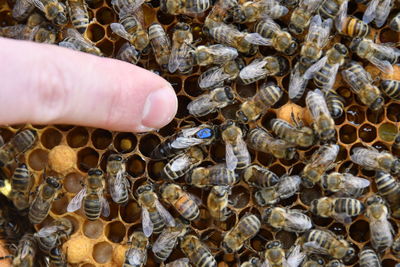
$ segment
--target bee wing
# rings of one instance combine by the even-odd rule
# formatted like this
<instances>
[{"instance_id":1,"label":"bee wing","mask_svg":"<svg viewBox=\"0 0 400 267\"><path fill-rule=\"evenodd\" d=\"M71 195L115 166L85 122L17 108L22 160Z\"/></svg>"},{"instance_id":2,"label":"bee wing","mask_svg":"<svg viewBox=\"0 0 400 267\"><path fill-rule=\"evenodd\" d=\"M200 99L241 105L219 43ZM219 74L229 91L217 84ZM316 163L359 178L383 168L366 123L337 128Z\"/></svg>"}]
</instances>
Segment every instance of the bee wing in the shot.
<instances>
[{"instance_id":1,"label":"bee wing","mask_svg":"<svg viewBox=\"0 0 400 267\"><path fill-rule=\"evenodd\" d=\"M190 137L178 137L171 143L171 147L178 149L182 149L197 145L203 143L203 140L201 139Z\"/></svg>"},{"instance_id":2,"label":"bee wing","mask_svg":"<svg viewBox=\"0 0 400 267\"><path fill-rule=\"evenodd\" d=\"M270 265L269 260L265 259L262 263L260 267L271 267L271 263Z\"/></svg>"},{"instance_id":3,"label":"bee wing","mask_svg":"<svg viewBox=\"0 0 400 267\"><path fill-rule=\"evenodd\" d=\"M226 55L225 57L221 57L225 60L226 60L226 56L227 57L232 60L236 58L238 55L237 49L227 46L220 44L214 44L216 45L212 45L209 47L211 54L218 56L221 55ZM225 62L225 61L220 61L216 60L218 61L214 61L214 64L221 64Z\"/></svg>"},{"instance_id":4,"label":"bee wing","mask_svg":"<svg viewBox=\"0 0 400 267\"><path fill-rule=\"evenodd\" d=\"M79 49L72 43L63 41L58 44L59 46L74 50L79 51Z\"/></svg>"},{"instance_id":5,"label":"bee wing","mask_svg":"<svg viewBox=\"0 0 400 267\"><path fill-rule=\"evenodd\" d=\"M87 191L85 186L84 188L79 191L70 202L67 207L67 211L69 212L73 212L77 210L81 207L83 198L85 197Z\"/></svg>"},{"instance_id":6,"label":"bee wing","mask_svg":"<svg viewBox=\"0 0 400 267\"><path fill-rule=\"evenodd\" d=\"M325 65L327 60L327 56L324 56L319 60L308 68L303 75L305 79L312 79L317 72Z\"/></svg>"},{"instance_id":7,"label":"bee wing","mask_svg":"<svg viewBox=\"0 0 400 267\"><path fill-rule=\"evenodd\" d=\"M263 59L259 58L261 59L256 59L251 62L250 64L245 67L240 71L239 75L242 80L251 79L255 77L257 77L262 76L267 74L267 70L263 67L267 64L266 63Z\"/></svg>"},{"instance_id":8,"label":"bee wing","mask_svg":"<svg viewBox=\"0 0 400 267\"><path fill-rule=\"evenodd\" d=\"M187 106L187 108L190 114L194 116L203 116L214 110L213 103L210 95L208 93L197 98L190 102Z\"/></svg>"},{"instance_id":9,"label":"bee wing","mask_svg":"<svg viewBox=\"0 0 400 267\"><path fill-rule=\"evenodd\" d=\"M334 84L336 80L336 76L339 68L339 64L334 64L331 70L330 77L329 75L328 81L322 88L323 92L326 94L330 91Z\"/></svg>"},{"instance_id":10,"label":"bee wing","mask_svg":"<svg viewBox=\"0 0 400 267\"><path fill-rule=\"evenodd\" d=\"M155 206L158 212L167 224L168 225L172 227L175 227L176 223L173 217L172 216L163 206L158 200L155 200Z\"/></svg>"},{"instance_id":11,"label":"bee wing","mask_svg":"<svg viewBox=\"0 0 400 267\"><path fill-rule=\"evenodd\" d=\"M110 26L111 30L117 35L123 38L124 39L128 40L130 39L130 35L129 34L126 30L122 24L118 23L111 23Z\"/></svg>"},{"instance_id":12,"label":"bee wing","mask_svg":"<svg viewBox=\"0 0 400 267\"><path fill-rule=\"evenodd\" d=\"M380 4L377 8L377 9L376 13L381 15L375 18L375 23L377 27L382 27L385 23L388 17L391 10L392 2L392 0L384 0L384 1L380 3Z\"/></svg>"},{"instance_id":13,"label":"bee wing","mask_svg":"<svg viewBox=\"0 0 400 267\"><path fill-rule=\"evenodd\" d=\"M183 155L180 155L176 158L175 158L171 164L171 171L173 171L175 172L183 169L188 165L190 164L189 156L185 154L181 154Z\"/></svg>"},{"instance_id":14,"label":"bee wing","mask_svg":"<svg viewBox=\"0 0 400 267\"><path fill-rule=\"evenodd\" d=\"M370 181L366 179L359 177L353 175L348 173L344 173L346 174L343 174L345 178L344 179L345 188L349 188L347 187L354 188L360 188L360 189L368 187L370 185Z\"/></svg>"},{"instance_id":15,"label":"bee wing","mask_svg":"<svg viewBox=\"0 0 400 267\"><path fill-rule=\"evenodd\" d=\"M326 104L325 98L322 92L318 89L317 89L313 91L309 91L306 97L306 103L309 110L313 118L317 118L319 117L321 113L326 114L330 114ZM312 104L314 101L314 106L313 104ZM315 103L319 103L317 104L315 104Z\"/></svg>"},{"instance_id":16,"label":"bee wing","mask_svg":"<svg viewBox=\"0 0 400 267\"><path fill-rule=\"evenodd\" d=\"M304 93L308 80L309 79L306 79L304 75L301 75L298 65L297 64L291 74L290 78L288 94L290 99L292 100L296 100L301 98Z\"/></svg>"},{"instance_id":17,"label":"bee wing","mask_svg":"<svg viewBox=\"0 0 400 267\"><path fill-rule=\"evenodd\" d=\"M26 1L33 5L37 8L43 12L45 12L45 7L43 3L39 0L28 0Z\"/></svg>"},{"instance_id":18,"label":"bee wing","mask_svg":"<svg viewBox=\"0 0 400 267\"><path fill-rule=\"evenodd\" d=\"M216 86L222 83L231 76L228 74L224 73L224 70L220 67L215 67L211 69L210 68L210 72L206 72L201 75L199 79L199 84L200 88L207 88L211 87Z\"/></svg>"},{"instance_id":19,"label":"bee wing","mask_svg":"<svg viewBox=\"0 0 400 267\"><path fill-rule=\"evenodd\" d=\"M287 258L287 266L290 267L298 267L304 259L306 255L306 254L300 251L301 249L300 245L296 245L289 253L289 254Z\"/></svg>"},{"instance_id":20,"label":"bee wing","mask_svg":"<svg viewBox=\"0 0 400 267\"><path fill-rule=\"evenodd\" d=\"M143 232L146 237L150 237L153 232L153 226L154 228L152 221L151 221L149 212L146 207L142 207L142 222Z\"/></svg>"},{"instance_id":21,"label":"bee wing","mask_svg":"<svg viewBox=\"0 0 400 267\"><path fill-rule=\"evenodd\" d=\"M261 23L267 27L265 28L269 28L272 32L281 31L281 27L269 17L266 17L262 19Z\"/></svg>"},{"instance_id":22,"label":"bee wing","mask_svg":"<svg viewBox=\"0 0 400 267\"><path fill-rule=\"evenodd\" d=\"M227 169L232 171L235 170L236 166L237 166L238 160L235 154L234 155L233 147L231 144L227 142L226 145L226 161Z\"/></svg>"},{"instance_id":23,"label":"bee wing","mask_svg":"<svg viewBox=\"0 0 400 267\"><path fill-rule=\"evenodd\" d=\"M392 65L389 61L380 59L374 55L368 58L370 62L380 69L383 72L388 73L392 73L394 70ZM383 53L384 48L380 48ZM388 47L386 47L386 49L391 49Z\"/></svg>"},{"instance_id":24,"label":"bee wing","mask_svg":"<svg viewBox=\"0 0 400 267\"><path fill-rule=\"evenodd\" d=\"M17 0L14 5L14 6L12 10L12 14L13 18L17 19L17 20L22 17L28 12L34 8L34 6L30 1L26 0Z\"/></svg>"},{"instance_id":25,"label":"bee wing","mask_svg":"<svg viewBox=\"0 0 400 267\"><path fill-rule=\"evenodd\" d=\"M325 254L325 255L329 254L327 249L326 249L322 247L315 241L311 241L303 244L303 249L306 250L310 251L317 254Z\"/></svg>"},{"instance_id":26,"label":"bee wing","mask_svg":"<svg viewBox=\"0 0 400 267\"><path fill-rule=\"evenodd\" d=\"M272 43L271 39L262 37L259 33L246 33L244 39L248 42L255 45L270 46L272 45Z\"/></svg>"},{"instance_id":27,"label":"bee wing","mask_svg":"<svg viewBox=\"0 0 400 267\"><path fill-rule=\"evenodd\" d=\"M320 32L322 25L322 20L320 16L321 15L314 15L316 16L312 17L311 22L310 20L309 30L307 34L306 39L307 42L311 42L313 41L312 39L315 35L316 33Z\"/></svg>"},{"instance_id":28,"label":"bee wing","mask_svg":"<svg viewBox=\"0 0 400 267\"><path fill-rule=\"evenodd\" d=\"M319 165L327 166L331 165L336 159L337 155L339 151L339 146L335 144L332 144L328 146L329 147L324 146L319 149L312 157L313 165L316 166L321 166Z\"/></svg>"},{"instance_id":29,"label":"bee wing","mask_svg":"<svg viewBox=\"0 0 400 267\"><path fill-rule=\"evenodd\" d=\"M352 222L352 221L351 217L347 214L343 213L333 213L332 215L333 219L334 219L339 222L343 224L348 224Z\"/></svg>"},{"instance_id":30,"label":"bee wing","mask_svg":"<svg viewBox=\"0 0 400 267\"><path fill-rule=\"evenodd\" d=\"M293 211L295 210L290 210L293 212L286 212L285 215L285 219L286 227L290 229L295 232L297 232L299 228L302 229L310 229L312 228L312 224L311 220L307 220L303 213L298 213Z\"/></svg>"},{"instance_id":31,"label":"bee wing","mask_svg":"<svg viewBox=\"0 0 400 267\"><path fill-rule=\"evenodd\" d=\"M303 7L305 9L306 13L312 13L317 9L319 5L322 1L323 0L304 0L301 4L300 2L301 7Z\"/></svg>"},{"instance_id":32,"label":"bee wing","mask_svg":"<svg viewBox=\"0 0 400 267\"><path fill-rule=\"evenodd\" d=\"M177 69L178 71L179 63L179 46L178 46L175 44L174 44L171 49L171 51L168 64L168 69L170 73L174 73Z\"/></svg>"},{"instance_id":33,"label":"bee wing","mask_svg":"<svg viewBox=\"0 0 400 267\"><path fill-rule=\"evenodd\" d=\"M171 267L186 266L190 266L189 263L189 259L187 258L182 258L178 259L165 265L165 267Z\"/></svg>"},{"instance_id":34,"label":"bee wing","mask_svg":"<svg viewBox=\"0 0 400 267\"><path fill-rule=\"evenodd\" d=\"M359 92L361 88L357 85L364 81L367 82L366 77L363 75L357 75L352 72L348 70L344 70L341 72L342 76L342 77L347 84L349 84L352 90L353 91L357 93Z\"/></svg>"},{"instance_id":35,"label":"bee wing","mask_svg":"<svg viewBox=\"0 0 400 267\"><path fill-rule=\"evenodd\" d=\"M56 233L58 230L58 226L45 226L36 233L34 234L38 237L47 237L49 235Z\"/></svg>"},{"instance_id":36,"label":"bee wing","mask_svg":"<svg viewBox=\"0 0 400 267\"><path fill-rule=\"evenodd\" d=\"M135 266L139 266L143 265L143 260L145 256L145 251L143 250L138 249L130 248L126 255L126 259L127 259L130 265Z\"/></svg>"},{"instance_id":37,"label":"bee wing","mask_svg":"<svg viewBox=\"0 0 400 267\"><path fill-rule=\"evenodd\" d=\"M68 28L67 31L67 36L74 38L82 42L87 44L88 43L88 39L87 41L75 28Z\"/></svg>"},{"instance_id":38,"label":"bee wing","mask_svg":"<svg viewBox=\"0 0 400 267\"><path fill-rule=\"evenodd\" d=\"M329 38L331 28L333 23L332 19L329 18L329 19L324 20L322 24L322 28L318 37L317 42L319 47L324 47L326 44Z\"/></svg>"},{"instance_id":39,"label":"bee wing","mask_svg":"<svg viewBox=\"0 0 400 267\"><path fill-rule=\"evenodd\" d=\"M24 245L21 252L21 258L24 258L29 254L30 250L30 246L26 245Z\"/></svg>"},{"instance_id":40,"label":"bee wing","mask_svg":"<svg viewBox=\"0 0 400 267\"><path fill-rule=\"evenodd\" d=\"M173 240L177 238L181 233L180 231L169 231L166 227L154 243L152 247L152 249L153 253L157 253L161 251L165 248L165 245L171 243L171 240Z\"/></svg>"},{"instance_id":41,"label":"bee wing","mask_svg":"<svg viewBox=\"0 0 400 267\"><path fill-rule=\"evenodd\" d=\"M370 222L371 239L371 243L374 248L377 249L380 245L380 241L389 239L388 243L392 243L393 242L389 242L390 239L393 240L393 228L390 222L385 218L376 220Z\"/></svg>"},{"instance_id":42,"label":"bee wing","mask_svg":"<svg viewBox=\"0 0 400 267\"><path fill-rule=\"evenodd\" d=\"M119 171L114 178L111 179L110 188L110 193L113 200L118 200L122 197L121 196L123 193L126 186L125 174L124 171Z\"/></svg>"},{"instance_id":43,"label":"bee wing","mask_svg":"<svg viewBox=\"0 0 400 267\"><path fill-rule=\"evenodd\" d=\"M110 207L108 202L107 199L102 196L100 196L101 205L102 209L102 214L104 217L108 217L110 214Z\"/></svg>"},{"instance_id":44,"label":"bee wing","mask_svg":"<svg viewBox=\"0 0 400 267\"><path fill-rule=\"evenodd\" d=\"M342 32L343 25L345 21L347 18L348 0L344 1L343 1L339 8L338 14L337 15L335 19L335 23L336 29L340 32Z\"/></svg>"},{"instance_id":45,"label":"bee wing","mask_svg":"<svg viewBox=\"0 0 400 267\"><path fill-rule=\"evenodd\" d=\"M362 166L366 166L373 169L376 168L380 169L379 168L379 164L376 160L380 153L377 151L367 148L361 147L357 147L353 149L353 153L350 157L351 161L357 164ZM362 156L358 155L361 154Z\"/></svg>"},{"instance_id":46,"label":"bee wing","mask_svg":"<svg viewBox=\"0 0 400 267\"><path fill-rule=\"evenodd\" d=\"M368 24L369 23L375 19L377 12L377 8L380 1L381 0L371 0L368 5L367 9L365 11L362 19L363 21L364 22Z\"/></svg>"}]
</instances>

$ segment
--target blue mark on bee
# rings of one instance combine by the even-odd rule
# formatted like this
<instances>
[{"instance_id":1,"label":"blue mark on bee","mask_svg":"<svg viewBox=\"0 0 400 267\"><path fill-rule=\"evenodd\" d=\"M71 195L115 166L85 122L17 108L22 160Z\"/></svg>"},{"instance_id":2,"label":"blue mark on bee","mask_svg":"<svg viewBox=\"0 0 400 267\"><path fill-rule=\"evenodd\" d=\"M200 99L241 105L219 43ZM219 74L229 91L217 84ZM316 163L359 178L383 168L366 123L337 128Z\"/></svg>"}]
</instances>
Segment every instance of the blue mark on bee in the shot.
<instances>
[{"instance_id":1,"label":"blue mark on bee","mask_svg":"<svg viewBox=\"0 0 400 267\"><path fill-rule=\"evenodd\" d=\"M211 138L213 135L213 130L209 128L205 128L200 130L196 133L196 137L200 139L204 139Z\"/></svg>"}]
</instances>

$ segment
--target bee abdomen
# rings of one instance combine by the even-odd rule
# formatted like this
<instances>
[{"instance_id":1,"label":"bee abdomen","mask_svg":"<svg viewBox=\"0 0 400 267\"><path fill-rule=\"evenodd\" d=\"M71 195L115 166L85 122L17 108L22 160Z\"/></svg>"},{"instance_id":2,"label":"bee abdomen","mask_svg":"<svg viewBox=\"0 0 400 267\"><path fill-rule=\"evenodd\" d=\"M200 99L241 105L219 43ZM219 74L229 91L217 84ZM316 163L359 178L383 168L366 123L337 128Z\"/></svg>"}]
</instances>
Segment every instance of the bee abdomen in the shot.
<instances>
[{"instance_id":1,"label":"bee abdomen","mask_svg":"<svg viewBox=\"0 0 400 267\"><path fill-rule=\"evenodd\" d=\"M43 221L47 215L49 210L50 210L50 205L48 205L41 203L37 203L37 201L34 201L31 205L28 216L31 223L33 224L37 224ZM41 206L41 209L38 208L38 206Z\"/></svg>"},{"instance_id":2,"label":"bee abdomen","mask_svg":"<svg viewBox=\"0 0 400 267\"><path fill-rule=\"evenodd\" d=\"M89 220L95 220L99 218L101 211L101 201L100 203L99 199L89 199L87 198L83 200L83 203L85 214Z\"/></svg>"},{"instance_id":3,"label":"bee abdomen","mask_svg":"<svg viewBox=\"0 0 400 267\"><path fill-rule=\"evenodd\" d=\"M344 111L344 106L345 100L339 95L336 92L332 91L328 93L326 97L327 106L330 113L333 118L337 118L341 117Z\"/></svg>"},{"instance_id":4,"label":"bee abdomen","mask_svg":"<svg viewBox=\"0 0 400 267\"><path fill-rule=\"evenodd\" d=\"M54 267L66 267L67 265L66 261L65 256L62 251L59 247L56 247L51 250L49 254L50 261Z\"/></svg>"},{"instance_id":5,"label":"bee abdomen","mask_svg":"<svg viewBox=\"0 0 400 267\"><path fill-rule=\"evenodd\" d=\"M365 209L364 205L360 201L356 199L346 198L339 198L335 200L335 202L334 209L336 213L345 213L349 215L354 216L362 213Z\"/></svg>"},{"instance_id":6,"label":"bee abdomen","mask_svg":"<svg viewBox=\"0 0 400 267\"><path fill-rule=\"evenodd\" d=\"M188 9L195 13L201 13L207 10L210 6L210 1L208 0L187 0L185 4L186 9Z\"/></svg>"},{"instance_id":7,"label":"bee abdomen","mask_svg":"<svg viewBox=\"0 0 400 267\"><path fill-rule=\"evenodd\" d=\"M164 219L161 217L157 211L153 211L155 212L150 212L150 217L151 221L153 224L153 232L156 233L160 233L163 229L165 225Z\"/></svg>"},{"instance_id":8,"label":"bee abdomen","mask_svg":"<svg viewBox=\"0 0 400 267\"><path fill-rule=\"evenodd\" d=\"M186 195L178 199L175 206L180 214L186 219L190 221L193 220L195 220L200 214L199 208L198 207L194 201Z\"/></svg>"},{"instance_id":9,"label":"bee abdomen","mask_svg":"<svg viewBox=\"0 0 400 267\"><path fill-rule=\"evenodd\" d=\"M386 95L395 100L400 100L400 81L394 80L383 80L380 85L380 88Z\"/></svg>"},{"instance_id":10,"label":"bee abdomen","mask_svg":"<svg viewBox=\"0 0 400 267\"><path fill-rule=\"evenodd\" d=\"M324 1L322 5L320 7L319 12L322 18L325 19L331 18L331 19L335 18L338 13L339 9L339 6L337 2L335 1Z\"/></svg>"},{"instance_id":11,"label":"bee abdomen","mask_svg":"<svg viewBox=\"0 0 400 267\"><path fill-rule=\"evenodd\" d=\"M371 266L380 267L381 265L380 261L376 253L371 249L364 249L360 254L360 266L362 267L366 266Z\"/></svg>"},{"instance_id":12,"label":"bee abdomen","mask_svg":"<svg viewBox=\"0 0 400 267\"><path fill-rule=\"evenodd\" d=\"M393 31L400 32L400 13L399 13L390 21L389 26Z\"/></svg>"},{"instance_id":13,"label":"bee abdomen","mask_svg":"<svg viewBox=\"0 0 400 267\"><path fill-rule=\"evenodd\" d=\"M384 196L395 194L400 194L400 186L397 182L393 177L393 176L387 173L382 172L378 172L376 176L376 182L377 188L380 194Z\"/></svg>"},{"instance_id":14,"label":"bee abdomen","mask_svg":"<svg viewBox=\"0 0 400 267\"><path fill-rule=\"evenodd\" d=\"M203 267L216 267L217 265L216 261L210 252L203 247L202 247L194 254L198 257L194 257L196 258L191 260L195 263L197 264L194 266Z\"/></svg>"},{"instance_id":15,"label":"bee abdomen","mask_svg":"<svg viewBox=\"0 0 400 267\"><path fill-rule=\"evenodd\" d=\"M19 153L23 153L24 152L32 146L36 139L37 135L36 131L30 129L19 132L12 140L12 143Z\"/></svg>"}]
</instances>

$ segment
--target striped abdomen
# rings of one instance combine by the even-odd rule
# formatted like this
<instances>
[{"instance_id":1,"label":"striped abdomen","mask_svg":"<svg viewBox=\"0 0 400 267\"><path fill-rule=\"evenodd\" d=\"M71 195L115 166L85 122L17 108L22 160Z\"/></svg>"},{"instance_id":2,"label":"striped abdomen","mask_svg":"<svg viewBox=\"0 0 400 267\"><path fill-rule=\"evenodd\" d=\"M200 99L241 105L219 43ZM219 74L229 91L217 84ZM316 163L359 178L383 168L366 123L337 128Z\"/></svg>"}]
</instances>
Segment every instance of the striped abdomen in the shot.
<instances>
[{"instance_id":1,"label":"striped abdomen","mask_svg":"<svg viewBox=\"0 0 400 267\"><path fill-rule=\"evenodd\" d=\"M87 9L86 2L83 0L68 0L69 10L71 21L74 27L82 34L85 32L89 24L89 15Z\"/></svg>"},{"instance_id":2,"label":"striped abdomen","mask_svg":"<svg viewBox=\"0 0 400 267\"><path fill-rule=\"evenodd\" d=\"M174 206L179 213L186 219L190 221L197 219L200 214L199 208L198 207L196 203L190 198L188 194L183 193L179 198L175 201Z\"/></svg>"},{"instance_id":3,"label":"striped abdomen","mask_svg":"<svg viewBox=\"0 0 400 267\"><path fill-rule=\"evenodd\" d=\"M289 142L290 143L295 143L296 141L295 131L294 127L287 122L283 120L279 119L273 119L271 122L271 127L273 132L279 137Z\"/></svg>"},{"instance_id":4,"label":"striped abdomen","mask_svg":"<svg viewBox=\"0 0 400 267\"><path fill-rule=\"evenodd\" d=\"M283 91L278 86L274 85L270 85L270 86L261 87L259 92L252 99L257 106L261 108L269 108L275 104L280 99L283 94Z\"/></svg>"},{"instance_id":5,"label":"striped abdomen","mask_svg":"<svg viewBox=\"0 0 400 267\"><path fill-rule=\"evenodd\" d=\"M332 241L336 241L333 236L329 233L325 231L321 230L311 230L306 236L306 242L315 242L319 246L327 250L328 251L330 251L332 246L333 246L337 243Z\"/></svg>"},{"instance_id":6,"label":"striped abdomen","mask_svg":"<svg viewBox=\"0 0 400 267\"><path fill-rule=\"evenodd\" d=\"M194 265L194 266L203 267L216 267L217 265L215 258L212 255L209 250L202 246L201 247L197 247L197 250L189 256L190 260Z\"/></svg>"},{"instance_id":7,"label":"striped abdomen","mask_svg":"<svg viewBox=\"0 0 400 267\"><path fill-rule=\"evenodd\" d=\"M207 10L210 6L210 1L208 0L186 0L185 3L185 8L188 12L189 13L201 13ZM178 1L180 0L176 0L174 1Z\"/></svg>"},{"instance_id":8,"label":"striped abdomen","mask_svg":"<svg viewBox=\"0 0 400 267\"><path fill-rule=\"evenodd\" d=\"M56 247L52 249L49 254L50 261L53 267L67 267L67 263L65 254L63 252L59 247Z\"/></svg>"},{"instance_id":9,"label":"striped abdomen","mask_svg":"<svg viewBox=\"0 0 400 267\"><path fill-rule=\"evenodd\" d=\"M85 214L89 220L95 220L99 218L100 216L102 207L101 202L97 194L90 194L84 198L83 203Z\"/></svg>"},{"instance_id":10,"label":"striped abdomen","mask_svg":"<svg viewBox=\"0 0 400 267\"><path fill-rule=\"evenodd\" d=\"M171 51L171 44L169 39L161 25L157 23L153 23L148 29L149 33L149 38L153 51L155 55L155 58L159 66L166 68L168 64Z\"/></svg>"},{"instance_id":11,"label":"striped abdomen","mask_svg":"<svg viewBox=\"0 0 400 267\"><path fill-rule=\"evenodd\" d=\"M344 105L345 101L344 98L339 95L334 91L330 91L326 96L326 100L328 109L330 113L333 118L337 118L341 117L344 111Z\"/></svg>"},{"instance_id":12,"label":"striped abdomen","mask_svg":"<svg viewBox=\"0 0 400 267\"><path fill-rule=\"evenodd\" d=\"M386 95L395 100L400 100L400 81L394 80L383 80L380 85L380 88Z\"/></svg>"},{"instance_id":13,"label":"striped abdomen","mask_svg":"<svg viewBox=\"0 0 400 267\"><path fill-rule=\"evenodd\" d=\"M26 165L27 164L21 164L20 166L16 168L11 179L11 186L13 191L23 192L24 193L28 191L29 191L32 182L30 173Z\"/></svg>"},{"instance_id":14,"label":"striped abdomen","mask_svg":"<svg viewBox=\"0 0 400 267\"><path fill-rule=\"evenodd\" d=\"M157 210L153 210L155 211L149 211L151 221L153 224L153 233L160 233L163 229L165 225L165 221L164 220L160 215Z\"/></svg>"},{"instance_id":15,"label":"striped abdomen","mask_svg":"<svg viewBox=\"0 0 400 267\"><path fill-rule=\"evenodd\" d=\"M363 249L360 254L360 267L380 267L382 266L379 258L377 254L371 249Z\"/></svg>"},{"instance_id":16,"label":"striped abdomen","mask_svg":"<svg viewBox=\"0 0 400 267\"><path fill-rule=\"evenodd\" d=\"M273 29L269 27L269 25L262 20L261 20L256 24L255 28L255 32L259 33L262 37L266 38L270 38L270 39L274 37L275 35L275 31L271 30Z\"/></svg>"},{"instance_id":17,"label":"striped abdomen","mask_svg":"<svg viewBox=\"0 0 400 267\"><path fill-rule=\"evenodd\" d=\"M347 20L344 24L342 29L342 33L351 37L360 37L360 38L364 37L368 35L370 31L368 24L364 23L363 21L358 19L354 17L349 17L345 20Z\"/></svg>"},{"instance_id":18,"label":"striped abdomen","mask_svg":"<svg viewBox=\"0 0 400 267\"><path fill-rule=\"evenodd\" d=\"M319 9L319 13L323 19L327 19L329 18L334 19L338 13L339 11L340 5L339 1L333 0L328 0L323 2Z\"/></svg>"},{"instance_id":19,"label":"striped abdomen","mask_svg":"<svg viewBox=\"0 0 400 267\"><path fill-rule=\"evenodd\" d=\"M234 172L228 169L224 166L219 166L217 165L216 167L212 168L209 169L209 183L212 185L233 185L236 181L236 177Z\"/></svg>"},{"instance_id":20,"label":"striped abdomen","mask_svg":"<svg viewBox=\"0 0 400 267\"><path fill-rule=\"evenodd\" d=\"M40 197L36 197L32 203L30 207L29 214L29 219L32 224L37 224L42 222L47 216L51 207L51 202L49 201L44 200Z\"/></svg>"},{"instance_id":21,"label":"striped abdomen","mask_svg":"<svg viewBox=\"0 0 400 267\"><path fill-rule=\"evenodd\" d=\"M344 213L350 216L355 216L360 214L364 212L365 208L363 203L356 199L350 198L336 198L334 202L334 209L335 213L339 214Z\"/></svg>"},{"instance_id":22,"label":"striped abdomen","mask_svg":"<svg viewBox=\"0 0 400 267\"><path fill-rule=\"evenodd\" d=\"M396 180L393 176L387 173L378 171L380 172L377 172L375 181L377 186L377 188L380 194L385 197L389 195L398 194L400 194L400 186Z\"/></svg>"},{"instance_id":23,"label":"striped abdomen","mask_svg":"<svg viewBox=\"0 0 400 267\"><path fill-rule=\"evenodd\" d=\"M330 79L332 75L332 71L333 65L326 63L315 75L313 79L314 82L317 87L324 87L327 83L328 85L329 79Z\"/></svg>"},{"instance_id":24,"label":"striped abdomen","mask_svg":"<svg viewBox=\"0 0 400 267\"><path fill-rule=\"evenodd\" d=\"M162 233L157 240L163 240L163 245L161 250L156 252L153 251L153 253L156 258L159 262L164 262L170 255L177 243L177 238L163 238L162 239L163 235ZM168 242L165 241L167 240Z\"/></svg>"},{"instance_id":25,"label":"striped abdomen","mask_svg":"<svg viewBox=\"0 0 400 267\"><path fill-rule=\"evenodd\" d=\"M246 237L246 240L251 238L255 236L258 232L260 230L261 224L260 220L254 215L251 215L244 217L241 219L236 227L235 232L240 233L245 237Z\"/></svg>"}]
</instances>

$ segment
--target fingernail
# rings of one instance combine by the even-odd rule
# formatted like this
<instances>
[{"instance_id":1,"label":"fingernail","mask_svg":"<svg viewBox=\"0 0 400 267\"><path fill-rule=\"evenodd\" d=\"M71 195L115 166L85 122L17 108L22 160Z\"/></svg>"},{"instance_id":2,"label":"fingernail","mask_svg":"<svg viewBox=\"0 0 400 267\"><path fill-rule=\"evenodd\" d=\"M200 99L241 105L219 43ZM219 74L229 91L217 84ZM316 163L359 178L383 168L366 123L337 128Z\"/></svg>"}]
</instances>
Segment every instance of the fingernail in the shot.
<instances>
[{"instance_id":1,"label":"fingernail","mask_svg":"<svg viewBox=\"0 0 400 267\"><path fill-rule=\"evenodd\" d=\"M169 123L174 117L176 113L177 109L177 98L173 89L171 86L168 86L157 90L149 94L147 98L143 109L142 118L142 126L146 128L160 128Z\"/></svg>"}]
</instances>

